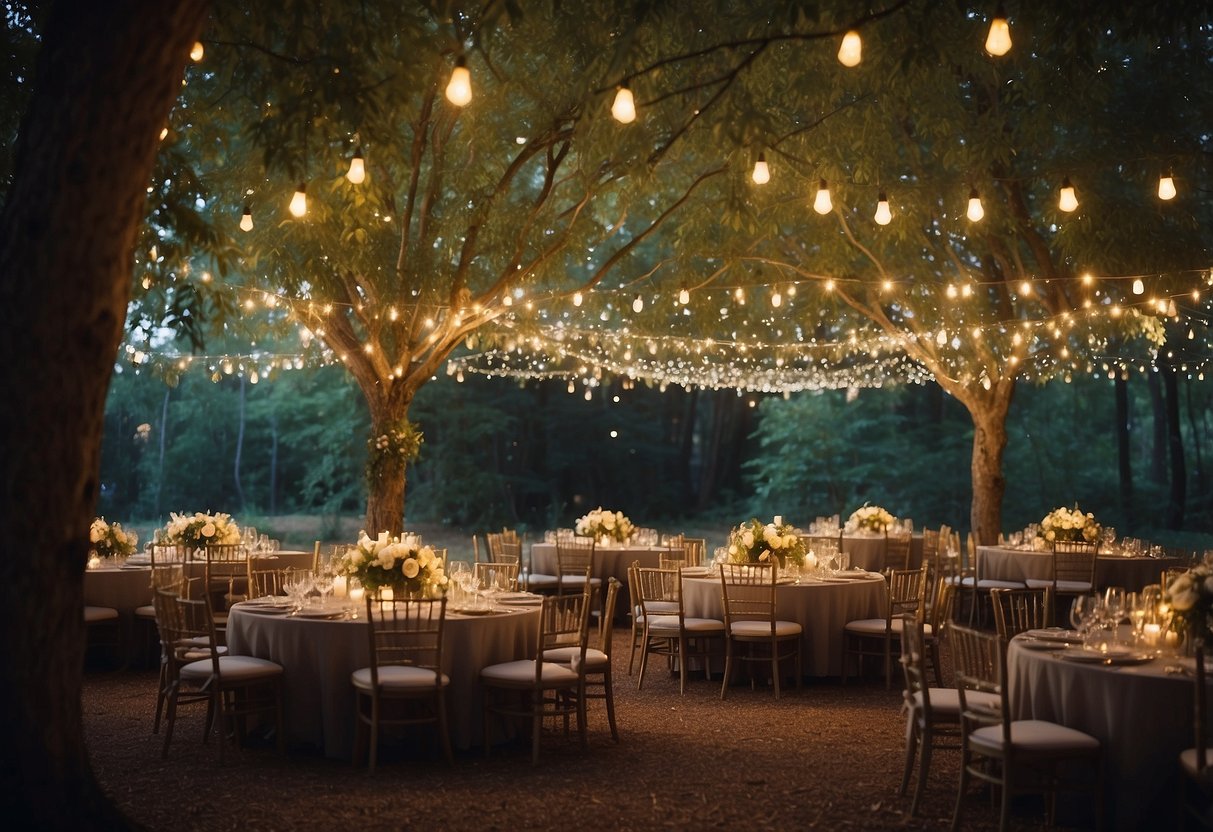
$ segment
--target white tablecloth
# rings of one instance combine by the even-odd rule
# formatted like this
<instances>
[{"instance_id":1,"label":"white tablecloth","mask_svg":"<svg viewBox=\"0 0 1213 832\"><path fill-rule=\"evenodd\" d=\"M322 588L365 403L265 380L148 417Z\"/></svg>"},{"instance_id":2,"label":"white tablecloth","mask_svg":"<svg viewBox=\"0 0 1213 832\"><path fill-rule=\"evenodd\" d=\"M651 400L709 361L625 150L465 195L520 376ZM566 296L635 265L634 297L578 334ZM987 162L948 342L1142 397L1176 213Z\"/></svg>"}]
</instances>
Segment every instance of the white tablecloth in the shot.
<instances>
[{"instance_id":1,"label":"white tablecloth","mask_svg":"<svg viewBox=\"0 0 1213 832\"><path fill-rule=\"evenodd\" d=\"M311 745L322 749L328 757L350 758L353 752L355 694L349 677L354 670L369 666L369 639L366 620L314 620L245 612L238 603L233 608L227 625L227 643L232 654L257 656L283 665L287 740L290 745ZM464 750L482 742L482 698L479 674L482 667L533 655L536 646L539 606L514 608L500 615L465 616L448 611L443 640L443 670L450 676L448 718L454 747ZM513 727L498 725L501 738Z\"/></svg>"},{"instance_id":2,"label":"white tablecloth","mask_svg":"<svg viewBox=\"0 0 1213 832\"><path fill-rule=\"evenodd\" d=\"M978 580L990 579L1022 582L1029 578L1049 581L1052 575L1052 552L992 546L978 546L976 568ZM1186 565L1178 558L1123 557L1115 555L1098 555L1096 561L1095 582L1098 589L1113 586L1122 587L1128 591L1138 591L1148 584L1159 583L1164 569Z\"/></svg>"},{"instance_id":3,"label":"white tablecloth","mask_svg":"<svg viewBox=\"0 0 1213 832\"><path fill-rule=\"evenodd\" d=\"M885 557L885 539L883 535L868 535L857 534L843 536L841 540L842 550L850 554L850 565L872 571L881 571L886 568ZM910 569L921 566L923 555L923 541L921 533L912 535L909 562Z\"/></svg>"},{"instance_id":4,"label":"white tablecloth","mask_svg":"<svg viewBox=\"0 0 1213 832\"><path fill-rule=\"evenodd\" d=\"M1166 674L1164 667L1181 663L1174 659L1159 659L1144 665L1108 667L1062 660L1052 651L1033 650L1022 646L1022 639L1013 639L1008 652L1008 690L1015 719L1044 719L1076 729L1098 738L1102 744L1107 827L1116 829L1177 828L1178 818L1175 807L1179 752L1193 745L1193 683L1190 675Z\"/></svg>"},{"instance_id":5,"label":"white tablecloth","mask_svg":"<svg viewBox=\"0 0 1213 832\"><path fill-rule=\"evenodd\" d=\"M870 580L836 583L809 582L776 586L776 614L779 619L795 621L802 625L801 654L804 674L811 676L841 676L844 647L843 631L847 622L859 619L885 617L887 608L886 584L882 576ZM723 609L720 578L683 578L684 605L687 616L723 619Z\"/></svg>"},{"instance_id":6,"label":"white tablecloth","mask_svg":"<svg viewBox=\"0 0 1213 832\"><path fill-rule=\"evenodd\" d=\"M627 584L627 570L634 561L640 561L642 567L657 568L660 563L660 554L669 552L667 548L653 549L648 547L595 545L593 559L593 577L597 577L605 583L609 577L616 577L626 588ZM557 544L533 543L531 549L531 571L538 574L557 575Z\"/></svg>"}]
</instances>

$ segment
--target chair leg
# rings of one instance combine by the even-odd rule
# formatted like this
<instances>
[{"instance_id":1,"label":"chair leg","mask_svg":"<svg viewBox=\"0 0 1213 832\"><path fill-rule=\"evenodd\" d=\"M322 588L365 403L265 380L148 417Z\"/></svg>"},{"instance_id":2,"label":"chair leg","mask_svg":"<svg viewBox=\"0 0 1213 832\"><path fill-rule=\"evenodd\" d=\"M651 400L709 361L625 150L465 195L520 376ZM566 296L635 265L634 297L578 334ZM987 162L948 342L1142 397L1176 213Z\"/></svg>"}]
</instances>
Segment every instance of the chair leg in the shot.
<instances>
[{"instance_id":1,"label":"chair leg","mask_svg":"<svg viewBox=\"0 0 1213 832\"><path fill-rule=\"evenodd\" d=\"M646 627L642 635L640 667L637 685L637 690L641 690L647 668L648 653L650 644L650 638Z\"/></svg>"},{"instance_id":2,"label":"chair leg","mask_svg":"<svg viewBox=\"0 0 1213 832\"><path fill-rule=\"evenodd\" d=\"M608 665L603 679L605 705L612 738L615 743L619 741L615 715L613 696L613 684L610 666Z\"/></svg>"},{"instance_id":3,"label":"chair leg","mask_svg":"<svg viewBox=\"0 0 1213 832\"><path fill-rule=\"evenodd\" d=\"M637 644L637 636L638 632L637 621L637 616L633 613L632 620L628 674L630 677L633 673L633 669Z\"/></svg>"},{"instance_id":4,"label":"chair leg","mask_svg":"<svg viewBox=\"0 0 1213 832\"><path fill-rule=\"evenodd\" d=\"M164 742L162 748L162 759L167 759L169 749L175 724L178 693L178 685L174 682L170 688L166 702Z\"/></svg>"},{"instance_id":5,"label":"chair leg","mask_svg":"<svg viewBox=\"0 0 1213 832\"><path fill-rule=\"evenodd\" d=\"M892 671L892 661L891 654L892 648L891 631L886 629L884 639L885 643L884 648L884 674L886 685L886 690L891 689Z\"/></svg>"},{"instance_id":6,"label":"chair leg","mask_svg":"<svg viewBox=\"0 0 1213 832\"><path fill-rule=\"evenodd\" d=\"M732 675L733 651L733 642L731 638L726 635L725 648L725 666L723 676L721 691L721 700L725 700Z\"/></svg>"},{"instance_id":7,"label":"chair leg","mask_svg":"<svg viewBox=\"0 0 1213 832\"><path fill-rule=\"evenodd\" d=\"M157 699L153 730L154 734L158 734L167 693L167 678L168 672L166 663L162 656L159 674Z\"/></svg>"},{"instance_id":8,"label":"chair leg","mask_svg":"<svg viewBox=\"0 0 1213 832\"><path fill-rule=\"evenodd\" d=\"M924 794L930 766L932 750L932 737L928 734L922 738L920 753L920 768L910 811L911 817L915 816L921 803Z\"/></svg>"},{"instance_id":9,"label":"chair leg","mask_svg":"<svg viewBox=\"0 0 1213 832\"><path fill-rule=\"evenodd\" d=\"M961 822L963 803L968 782L969 754L967 750L962 750L959 781L956 801L951 826L952 832L958 832Z\"/></svg>"},{"instance_id":10,"label":"chair leg","mask_svg":"<svg viewBox=\"0 0 1213 832\"><path fill-rule=\"evenodd\" d=\"M369 731L368 774L373 775L376 769L379 734L380 714L379 696L372 694L371 699L371 715Z\"/></svg>"},{"instance_id":11,"label":"chair leg","mask_svg":"<svg viewBox=\"0 0 1213 832\"><path fill-rule=\"evenodd\" d=\"M685 694L685 690L687 671L687 656L688 652L687 645L687 639L685 633L681 631L678 638L678 655L680 682L680 694Z\"/></svg>"},{"instance_id":12,"label":"chair leg","mask_svg":"<svg viewBox=\"0 0 1213 832\"><path fill-rule=\"evenodd\" d=\"M585 691L585 687L584 682L578 686L577 693L577 715L580 747L584 750L587 746L587 705Z\"/></svg>"},{"instance_id":13,"label":"chair leg","mask_svg":"<svg viewBox=\"0 0 1213 832\"><path fill-rule=\"evenodd\" d=\"M532 696L532 764L536 766L538 762L542 717L543 695L541 691L537 691Z\"/></svg>"},{"instance_id":14,"label":"chair leg","mask_svg":"<svg viewBox=\"0 0 1213 832\"><path fill-rule=\"evenodd\" d=\"M453 764L453 753L447 721L446 696L446 688L438 688L437 693L437 728L439 732L445 758L449 766Z\"/></svg>"},{"instance_id":15,"label":"chair leg","mask_svg":"<svg viewBox=\"0 0 1213 832\"><path fill-rule=\"evenodd\" d=\"M490 694L488 686L484 686L482 690L482 744L485 757L488 757L490 753L490 717L491 713L490 704Z\"/></svg>"},{"instance_id":16,"label":"chair leg","mask_svg":"<svg viewBox=\"0 0 1213 832\"><path fill-rule=\"evenodd\" d=\"M913 712L908 717L910 724L908 725L903 776L899 791L899 796L905 796L908 788L914 761L917 755L918 731Z\"/></svg>"},{"instance_id":17,"label":"chair leg","mask_svg":"<svg viewBox=\"0 0 1213 832\"><path fill-rule=\"evenodd\" d=\"M771 656L771 668L773 681L774 693L777 700L781 698L780 681L780 665L779 644L778 640L773 640L771 646L772 655Z\"/></svg>"}]
</instances>

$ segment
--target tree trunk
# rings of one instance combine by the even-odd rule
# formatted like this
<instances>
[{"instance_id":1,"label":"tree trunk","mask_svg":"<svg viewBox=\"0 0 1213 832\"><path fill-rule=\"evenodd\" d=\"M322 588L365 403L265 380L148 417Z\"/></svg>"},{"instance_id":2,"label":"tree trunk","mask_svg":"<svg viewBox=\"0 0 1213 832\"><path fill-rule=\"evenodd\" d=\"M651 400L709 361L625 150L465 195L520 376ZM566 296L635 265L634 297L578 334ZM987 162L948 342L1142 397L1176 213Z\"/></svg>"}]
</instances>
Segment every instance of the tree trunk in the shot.
<instances>
[{"instance_id":1,"label":"tree trunk","mask_svg":"<svg viewBox=\"0 0 1213 832\"><path fill-rule=\"evenodd\" d=\"M1146 374L1152 412L1152 434L1150 480L1161 487L1167 485L1167 413L1159 377L1155 371Z\"/></svg>"},{"instance_id":2,"label":"tree trunk","mask_svg":"<svg viewBox=\"0 0 1213 832\"><path fill-rule=\"evenodd\" d=\"M1199 423L1196 418L1192 400L1192 384L1190 376L1186 376L1184 382L1186 410L1191 438L1195 465L1195 477L1197 500L1206 493L1207 485L1202 436Z\"/></svg>"},{"instance_id":3,"label":"tree trunk","mask_svg":"<svg viewBox=\"0 0 1213 832\"><path fill-rule=\"evenodd\" d=\"M406 464L401 460L387 457L367 477L368 492L365 531L373 536L384 530L395 536L403 530L406 482ZM371 402L372 438L384 435L406 421L412 395ZM368 448L368 458L373 457L377 452Z\"/></svg>"},{"instance_id":4,"label":"tree trunk","mask_svg":"<svg viewBox=\"0 0 1213 832\"><path fill-rule=\"evenodd\" d=\"M1130 415L1127 379L1117 372L1114 379L1115 397L1115 430L1118 454L1119 494L1121 513L1126 525L1126 531L1135 527L1130 436Z\"/></svg>"},{"instance_id":5,"label":"tree trunk","mask_svg":"<svg viewBox=\"0 0 1213 832\"><path fill-rule=\"evenodd\" d=\"M1168 436L1168 444L1170 459L1170 483L1167 518L1167 527L1174 530L1182 529L1184 524L1187 478L1180 421L1178 387L1175 368L1168 364L1162 368L1163 381L1166 393L1166 405Z\"/></svg>"},{"instance_id":6,"label":"tree trunk","mask_svg":"<svg viewBox=\"0 0 1213 832\"><path fill-rule=\"evenodd\" d=\"M104 403L125 316L136 231L142 218L159 135L180 88L185 60L202 27L207 4L196 0L117 0L105 3L78 0L56 3L43 30L32 95L18 135L13 173L0 221L0 387L21 396L20 406L0 408L0 632L7 634L5 659L0 665L0 707L7 729L0 753L0 816L10 828L67 829L118 829L128 826L98 788L85 753L80 699L85 632L81 611L89 526L95 510Z\"/></svg>"},{"instance_id":7,"label":"tree trunk","mask_svg":"<svg viewBox=\"0 0 1213 832\"><path fill-rule=\"evenodd\" d=\"M233 476L238 503L242 512L246 509L246 503L241 481L241 463L246 423L246 381L243 374L240 378L238 432L235 448Z\"/></svg>"},{"instance_id":8,"label":"tree trunk","mask_svg":"<svg viewBox=\"0 0 1213 832\"><path fill-rule=\"evenodd\" d=\"M958 398L967 409L973 422L974 430L971 463L972 496L971 511L971 531L979 545L995 545L1002 530L1001 512L1006 483L1003 471L1003 459L1008 440L1006 422L1015 388L1015 380L1009 379L997 383L991 391L962 392Z\"/></svg>"}]
</instances>

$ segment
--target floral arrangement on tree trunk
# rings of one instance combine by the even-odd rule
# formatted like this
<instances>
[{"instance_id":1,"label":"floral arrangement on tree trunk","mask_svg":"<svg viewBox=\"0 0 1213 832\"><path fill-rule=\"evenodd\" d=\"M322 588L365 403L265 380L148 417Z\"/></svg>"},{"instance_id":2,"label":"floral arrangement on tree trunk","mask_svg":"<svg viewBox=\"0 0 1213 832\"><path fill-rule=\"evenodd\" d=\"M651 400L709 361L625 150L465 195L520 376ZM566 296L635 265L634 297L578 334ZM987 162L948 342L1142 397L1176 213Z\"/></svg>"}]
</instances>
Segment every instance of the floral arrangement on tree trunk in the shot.
<instances>
[{"instance_id":1,"label":"floral arrangement on tree trunk","mask_svg":"<svg viewBox=\"0 0 1213 832\"><path fill-rule=\"evenodd\" d=\"M729 560L735 563L757 563L768 562L774 559L785 565L789 562L803 565L806 554L806 546L793 525L782 523L782 518L777 517L773 523L764 524L755 518L736 527L730 532L727 549Z\"/></svg>"},{"instance_id":2,"label":"floral arrangement on tree trunk","mask_svg":"<svg viewBox=\"0 0 1213 832\"><path fill-rule=\"evenodd\" d=\"M1073 509L1063 507L1055 509L1044 517L1039 525L1038 536L1049 542L1060 541L1085 542L1095 543L1099 540L1102 528L1091 513L1083 513L1076 503Z\"/></svg>"},{"instance_id":3,"label":"floral arrangement on tree trunk","mask_svg":"<svg viewBox=\"0 0 1213 832\"><path fill-rule=\"evenodd\" d=\"M844 530L848 532L865 531L882 534L887 532L896 522L896 518L888 511L882 507L865 504L853 512L846 522Z\"/></svg>"},{"instance_id":4,"label":"floral arrangement on tree trunk","mask_svg":"<svg viewBox=\"0 0 1213 832\"><path fill-rule=\"evenodd\" d=\"M367 590L373 593L383 588L390 588L394 591L420 597L439 597L445 593L449 580L442 560L432 547L406 543L382 531L373 540L363 531L356 546L350 547L342 557L337 569L339 574L358 579Z\"/></svg>"},{"instance_id":5,"label":"floral arrangement on tree trunk","mask_svg":"<svg viewBox=\"0 0 1213 832\"><path fill-rule=\"evenodd\" d=\"M397 466L402 467L418 457L423 440L423 434L417 430L415 425L407 420L403 420L395 427L388 428L382 433L369 439L367 443L368 455L365 473L368 483L372 483Z\"/></svg>"},{"instance_id":6,"label":"floral arrangement on tree trunk","mask_svg":"<svg viewBox=\"0 0 1213 832\"><path fill-rule=\"evenodd\" d=\"M109 523L102 517L97 517L91 524L89 536L90 548L98 557L107 558L118 556L129 556L134 552L138 542L138 536L134 531L124 531L119 523Z\"/></svg>"},{"instance_id":7,"label":"floral arrangement on tree trunk","mask_svg":"<svg viewBox=\"0 0 1213 832\"><path fill-rule=\"evenodd\" d=\"M170 520L163 530L162 541L169 544L178 544L193 548L211 545L239 544L241 540L241 531L229 514L220 512L215 514L199 512L191 515L172 512L170 516Z\"/></svg>"},{"instance_id":8,"label":"floral arrangement on tree trunk","mask_svg":"<svg viewBox=\"0 0 1213 832\"><path fill-rule=\"evenodd\" d=\"M1200 642L1207 646L1213 646L1213 563L1207 557L1203 562L1174 579L1164 590L1164 601L1170 605L1175 617L1174 628L1185 634L1189 642Z\"/></svg>"},{"instance_id":9,"label":"floral arrangement on tree trunk","mask_svg":"<svg viewBox=\"0 0 1213 832\"><path fill-rule=\"evenodd\" d=\"M577 520L574 527L577 536L588 536L600 540L604 538L621 542L627 542L635 531L633 524L622 512L605 510L600 506Z\"/></svg>"}]
</instances>

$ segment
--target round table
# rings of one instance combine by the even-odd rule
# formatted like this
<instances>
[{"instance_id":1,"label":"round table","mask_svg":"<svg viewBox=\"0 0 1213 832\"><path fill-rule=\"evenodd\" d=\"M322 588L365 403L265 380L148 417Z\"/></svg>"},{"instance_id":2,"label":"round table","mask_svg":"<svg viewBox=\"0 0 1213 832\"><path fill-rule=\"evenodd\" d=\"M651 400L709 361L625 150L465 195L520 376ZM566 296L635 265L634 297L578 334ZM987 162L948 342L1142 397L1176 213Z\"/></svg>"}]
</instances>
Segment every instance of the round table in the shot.
<instances>
[{"instance_id":1,"label":"round table","mask_svg":"<svg viewBox=\"0 0 1213 832\"><path fill-rule=\"evenodd\" d=\"M976 552L976 572L978 580L988 579L1023 582L1028 579L1050 580L1052 575L1052 553L1048 550L1021 549L998 546L978 546ZM1122 587L1128 591L1140 591L1144 586L1160 582L1163 571L1168 568L1187 566L1187 562L1179 558L1126 557L1114 554L1099 554L1096 559L1095 576L1096 589L1112 586Z\"/></svg>"},{"instance_id":2,"label":"round table","mask_svg":"<svg viewBox=\"0 0 1213 832\"><path fill-rule=\"evenodd\" d=\"M886 568L885 559L885 536L878 534L864 534L854 533L841 536L841 549L850 555L850 565L872 571L880 572ZM921 566L923 555L923 539L921 533L912 534L908 568L916 568Z\"/></svg>"},{"instance_id":3,"label":"round table","mask_svg":"<svg viewBox=\"0 0 1213 832\"><path fill-rule=\"evenodd\" d=\"M779 619L799 622L803 629L800 646L803 672L810 676L841 676L844 651L844 628L848 621L870 618L883 618L887 612L887 585L882 576L875 575L867 579L832 583L803 578L801 583L780 584L776 588L776 615ZM684 577L682 584L685 613L688 617L714 618L723 620L722 586L719 577L709 578Z\"/></svg>"},{"instance_id":4,"label":"round table","mask_svg":"<svg viewBox=\"0 0 1213 832\"><path fill-rule=\"evenodd\" d=\"M268 659L283 665L285 717L288 744L318 747L329 757L349 759L353 753L355 693L349 677L354 670L369 666L369 638L365 618L353 620L324 620L249 612L243 603L231 608L227 628L227 643L231 653ZM443 635L443 671L450 676L448 718L452 741L456 748L466 749L483 742L482 696L479 675L483 666L533 656L537 646L539 606L512 607L496 615L467 616L448 610ZM513 726L500 725L502 739Z\"/></svg>"},{"instance_id":5,"label":"round table","mask_svg":"<svg viewBox=\"0 0 1213 832\"><path fill-rule=\"evenodd\" d=\"M1099 739L1102 745L1106 818L1111 829L1178 828L1175 784L1179 776L1178 753L1194 745L1193 722L1194 683L1188 673L1168 673L1166 667L1184 667L1188 672L1195 666L1192 659L1159 658L1148 663L1129 666L1080 663L1060 658L1059 651L1028 649L1022 636L1011 640L1008 651L1008 692L1014 719L1044 719L1079 730Z\"/></svg>"},{"instance_id":6,"label":"round table","mask_svg":"<svg viewBox=\"0 0 1213 832\"><path fill-rule=\"evenodd\" d=\"M594 551L592 576L600 579L605 583L609 577L616 577L626 588L627 584L627 570L634 561L640 561L641 567L656 568L660 565L660 554L668 554L668 548L657 548L615 545L596 545ZM531 571L538 574L557 575L557 548L555 543L533 543L531 549Z\"/></svg>"}]
</instances>

